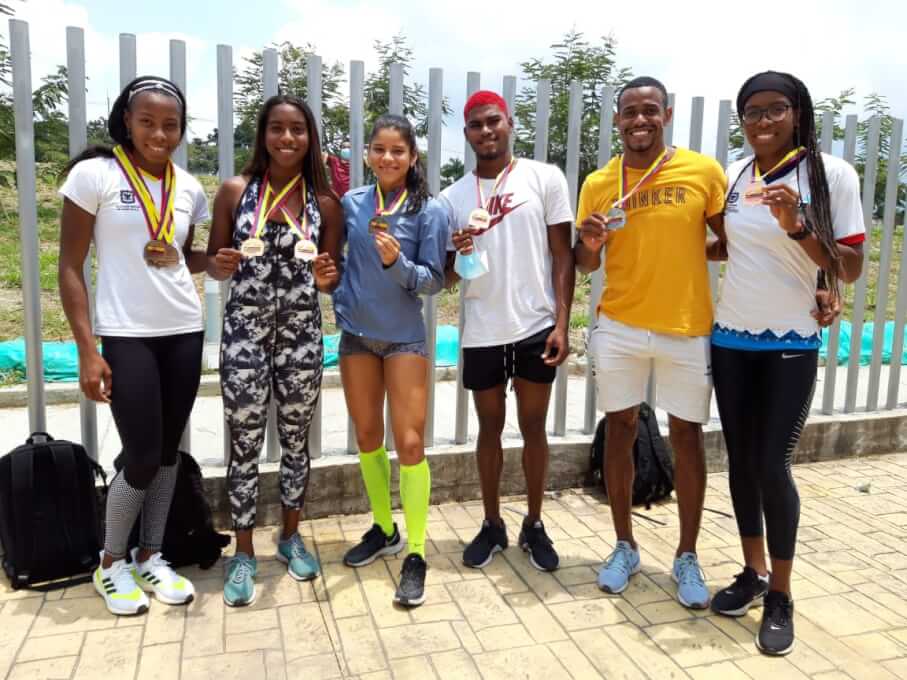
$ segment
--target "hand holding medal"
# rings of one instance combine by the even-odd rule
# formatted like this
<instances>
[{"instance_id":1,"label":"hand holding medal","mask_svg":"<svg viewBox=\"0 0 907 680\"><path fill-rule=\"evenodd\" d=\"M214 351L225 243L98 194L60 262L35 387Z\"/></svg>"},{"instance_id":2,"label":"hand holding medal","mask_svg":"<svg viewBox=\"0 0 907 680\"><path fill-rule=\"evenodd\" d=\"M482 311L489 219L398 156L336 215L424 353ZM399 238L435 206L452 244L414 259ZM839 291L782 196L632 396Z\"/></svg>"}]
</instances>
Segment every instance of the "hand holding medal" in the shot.
<instances>
[{"instance_id":1,"label":"hand holding medal","mask_svg":"<svg viewBox=\"0 0 907 680\"><path fill-rule=\"evenodd\" d=\"M598 252L607 244L611 232L608 228L608 217L600 213L592 213L581 223L579 237L586 248L594 252Z\"/></svg>"},{"instance_id":2,"label":"hand holding medal","mask_svg":"<svg viewBox=\"0 0 907 680\"><path fill-rule=\"evenodd\" d=\"M627 191L626 166L625 156L621 156L618 167L618 199L607 213L605 221L607 230L617 230L623 228L627 222L627 214L624 208L631 197L647 183L652 180L663 167L669 158L670 147L666 147L653 162L633 188Z\"/></svg>"},{"instance_id":3,"label":"hand holding medal","mask_svg":"<svg viewBox=\"0 0 907 680\"><path fill-rule=\"evenodd\" d=\"M396 238L388 233L379 231L374 234L374 238L377 249L383 265L388 268L393 265L399 257L400 249L400 245Z\"/></svg>"},{"instance_id":4,"label":"hand holding medal","mask_svg":"<svg viewBox=\"0 0 907 680\"><path fill-rule=\"evenodd\" d=\"M408 195L408 190L403 189L395 200L394 204L389 208L385 208L385 201L383 193L379 184L375 184L376 194L376 202L375 216L369 220L369 231L371 234L382 233L388 233L390 225L386 218L395 215L405 201Z\"/></svg>"},{"instance_id":5,"label":"hand holding medal","mask_svg":"<svg viewBox=\"0 0 907 680\"><path fill-rule=\"evenodd\" d=\"M491 226L491 217L490 210L495 196L502 191L513 168L517 164L517 159L512 159L508 164L497 176L491 193L487 200L484 197L479 176L476 173L476 183L478 202L478 207L470 212L466 229L459 229L452 237L453 242L458 251L455 259L454 270L463 279L470 280L478 278L489 271L487 253L480 252L474 239L488 230Z\"/></svg>"},{"instance_id":6,"label":"hand holding medal","mask_svg":"<svg viewBox=\"0 0 907 680\"><path fill-rule=\"evenodd\" d=\"M235 271L237 270L242 259L243 255L240 251L232 248L221 248L216 253L214 259L214 265L216 274L215 278L222 281L232 276Z\"/></svg>"},{"instance_id":7,"label":"hand holding medal","mask_svg":"<svg viewBox=\"0 0 907 680\"><path fill-rule=\"evenodd\" d=\"M763 198L768 188L768 183L787 172L791 166L799 164L806 152L806 148L801 146L789 152L765 174L761 174L756 161L752 161L753 171L753 179L743 192L742 202L746 205L755 205L766 204Z\"/></svg>"}]
</instances>

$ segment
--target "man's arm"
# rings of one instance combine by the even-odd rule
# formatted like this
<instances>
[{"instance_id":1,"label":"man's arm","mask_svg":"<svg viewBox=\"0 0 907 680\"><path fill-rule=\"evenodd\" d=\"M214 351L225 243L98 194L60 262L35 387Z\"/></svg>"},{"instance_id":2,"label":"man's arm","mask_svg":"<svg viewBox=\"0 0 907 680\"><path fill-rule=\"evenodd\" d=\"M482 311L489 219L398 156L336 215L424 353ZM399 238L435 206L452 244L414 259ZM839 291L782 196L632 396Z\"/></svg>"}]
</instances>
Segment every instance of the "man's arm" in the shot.
<instances>
[{"instance_id":1,"label":"man's arm","mask_svg":"<svg viewBox=\"0 0 907 680\"><path fill-rule=\"evenodd\" d=\"M554 366L561 365L569 353L568 331L575 284L575 265L574 252L571 246L571 222L565 222L548 226L548 239L552 257L552 272L556 309L556 319L555 330L548 336L544 356L545 363Z\"/></svg>"}]
</instances>

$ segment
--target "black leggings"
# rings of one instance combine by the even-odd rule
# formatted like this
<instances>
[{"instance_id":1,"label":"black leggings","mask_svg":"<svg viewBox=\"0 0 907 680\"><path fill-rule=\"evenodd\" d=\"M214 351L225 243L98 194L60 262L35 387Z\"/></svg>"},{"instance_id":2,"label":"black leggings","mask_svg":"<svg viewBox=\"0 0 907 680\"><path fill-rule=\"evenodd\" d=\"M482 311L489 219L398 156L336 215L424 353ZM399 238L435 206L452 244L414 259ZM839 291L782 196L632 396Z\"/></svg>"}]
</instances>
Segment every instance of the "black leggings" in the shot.
<instances>
[{"instance_id":1,"label":"black leggings","mask_svg":"<svg viewBox=\"0 0 907 680\"><path fill-rule=\"evenodd\" d=\"M769 554L774 558L788 561L794 557L800 510L800 500L790 469L792 457L811 407L817 372L818 350L752 351L728 349L712 345L711 357L715 392L728 454L730 491L741 537L762 537L763 531L762 517L764 513Z\"/></svg>"},{"instance_id":2,"label":"black leggings","mask_svg":"<svg viewBox=\"0 0 907 680\"><path fill-rule=\"evenodd\" d=\"M176 335L139 338L105 336L102 341L102 354L112 370L111 409L123 448L124 476L130 486L139 490L146 489L162 465L171 466L177 463L177 448L194 403L199 385L203 344L203 332Z\"/></svg>"}]
</instances>

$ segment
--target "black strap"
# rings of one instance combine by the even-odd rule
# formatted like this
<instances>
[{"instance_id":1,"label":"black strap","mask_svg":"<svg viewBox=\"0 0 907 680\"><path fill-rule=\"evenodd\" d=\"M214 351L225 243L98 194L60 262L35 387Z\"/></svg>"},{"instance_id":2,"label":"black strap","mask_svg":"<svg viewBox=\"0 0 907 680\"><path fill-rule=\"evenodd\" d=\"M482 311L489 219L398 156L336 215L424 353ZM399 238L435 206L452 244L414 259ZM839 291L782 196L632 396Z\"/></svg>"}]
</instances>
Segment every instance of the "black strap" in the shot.
<instances>
[{"instance_id":1,"label":"black strap","mask_svg":"<svg viewBox=\"0 0 907 680\"><path fill-rule=\"evenodd\" d=\"M87 566L93 562L93 555L85 553L83 542L76 543L70 531L70 523L80 526L86 521L84 507L81 501L81 491L75 457L75 451L73 445L68 442L53 442L49 447L53 463L55 491L61 520L59 524L63 532L68 553L81 564Z\"/></svg>"},{"instance_id":2,"label":"black strap","mask_svg":"<svg viewBox=\"0 0 907 680\"><path fill-rule=\"evenodd\" d=\"M12 499L11 508L14 518L16 535L14 548L15 552L16 580L15 586L25 585L29 581L36 538L31 525L33 518L33 494L34 464L32 451L26 450L14 452L11 456L11 487Z\"/></svg>"}]
</instances>

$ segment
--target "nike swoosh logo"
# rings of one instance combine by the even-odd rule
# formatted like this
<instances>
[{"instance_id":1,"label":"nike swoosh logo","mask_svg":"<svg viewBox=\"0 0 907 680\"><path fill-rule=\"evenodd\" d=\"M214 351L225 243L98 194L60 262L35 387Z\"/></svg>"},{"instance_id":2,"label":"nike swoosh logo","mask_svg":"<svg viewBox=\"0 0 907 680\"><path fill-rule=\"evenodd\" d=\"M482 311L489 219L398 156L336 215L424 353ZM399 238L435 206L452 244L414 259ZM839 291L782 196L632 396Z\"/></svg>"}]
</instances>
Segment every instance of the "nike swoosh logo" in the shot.
<instances>
[{"instance_id":1,"label":"nike swoosh logo","mask_svg":"<svg viewBox=\"0 0 907 680\"><path fill-rule=\"evenodd\" d=\"M802 357L806 355L804 354L792 354L782 353L782 359L788 359Z\"/></svg>"},{"instance_id":2,"label":"nike swoosh logo","mask_svg":"<svg viewBox=\"0 0 907 680\"><path fill-rule=\"evenodd\" d=\"M526 203L528 201L524 201L520 203L503 209L499 214L492 217L488 227L490 229L495 226L503 220L505 216L514 211Z\"/></svg>"}]
</instances>

